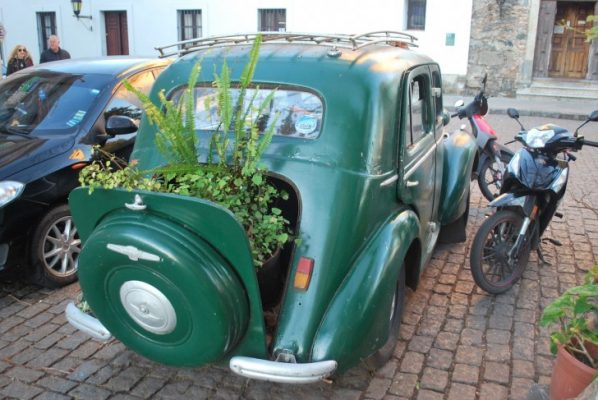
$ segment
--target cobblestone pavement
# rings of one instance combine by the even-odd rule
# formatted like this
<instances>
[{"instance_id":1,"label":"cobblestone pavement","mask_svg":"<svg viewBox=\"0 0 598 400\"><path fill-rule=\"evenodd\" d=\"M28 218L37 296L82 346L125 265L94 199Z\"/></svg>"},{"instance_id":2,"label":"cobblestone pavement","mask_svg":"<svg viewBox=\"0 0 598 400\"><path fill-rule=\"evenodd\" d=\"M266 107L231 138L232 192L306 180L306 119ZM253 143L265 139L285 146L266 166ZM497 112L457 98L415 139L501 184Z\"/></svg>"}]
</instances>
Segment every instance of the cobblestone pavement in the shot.
<instances>
[{"instance_id":1,"label":"cobblestone pavement","mask_svg":"<svg viewBox=\"0 0 598 400\"><path fill-rule=\"evenodd\" d=\"M0 397L24 399L124 399L153 398L176 399L410 399L414 400L455 399L524 399L532 383L548 384L553 360L548 348L547 331L539 328L537 322L543 306L567 288L580 282L585 271L597 262L598 256L598 149L585 149L573 166L569 190L562 208L565 218L553 222L547 235L561 241L563 247L545 246L545 252L552 266L538 266L537 257L533 254L522 280L514 289L501 296L488 296L475 287L468 266L468 255L472 236L488 211L477 187L473 185L467 243L438 248L424 273L419 288L409 296L399 340L393 358L373 375L361 367L354 368L332 384L325 383L303 386L282 385L248 380L235 376L224 366L186 369L161 366L127 350L117 341L104 344L90 339L67 324L63 312L68 301L78 295L78 284L52 291L14 283L3 283L0 287ZM575 128L576 122L559 121L564 127ZM527 120L526 125L536 125L536 120Z\"/></svg>"}]
</instances>

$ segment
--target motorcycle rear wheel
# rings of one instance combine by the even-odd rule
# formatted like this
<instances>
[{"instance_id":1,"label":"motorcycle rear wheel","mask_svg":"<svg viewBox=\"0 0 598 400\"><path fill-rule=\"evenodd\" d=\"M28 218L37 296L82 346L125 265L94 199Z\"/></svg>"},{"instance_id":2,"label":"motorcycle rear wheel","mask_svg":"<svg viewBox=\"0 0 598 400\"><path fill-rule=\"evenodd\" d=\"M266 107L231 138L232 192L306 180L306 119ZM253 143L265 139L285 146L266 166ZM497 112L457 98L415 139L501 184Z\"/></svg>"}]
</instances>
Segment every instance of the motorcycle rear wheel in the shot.
<instances>
[{"instance_id":1,"label":"motorcycle rear wheel","mask_svg":"<svg viewBox=\"0 0 598 400\"><path fill-rule=\"evenodd\" d=\"M518 254L509 261L507 255L514 245L523 221L522 215L509 210L500 210L490 217L481 225L474 238L470 254L470 267L474 280L479 287L491 294L499 294L507 291L521 278L528 261L530 253L530 228L527 234Z\"/></svg>"},{"instance_id":2,"label":"motorcycle rear wheel","mask_svg":"<svg viewBox=\"0 0 598 400\"><path fill-rule=\"evenodd\" d=\"M496 160L488 158L486 158L483 163L478 176L478 184L482 193L487 200L491 201L499 195L502 183L502 175L497 165ZM505 170L511 158L512 157L501 153L500 159L503 166L503 170Z\"/></svg>"}]
</instances>

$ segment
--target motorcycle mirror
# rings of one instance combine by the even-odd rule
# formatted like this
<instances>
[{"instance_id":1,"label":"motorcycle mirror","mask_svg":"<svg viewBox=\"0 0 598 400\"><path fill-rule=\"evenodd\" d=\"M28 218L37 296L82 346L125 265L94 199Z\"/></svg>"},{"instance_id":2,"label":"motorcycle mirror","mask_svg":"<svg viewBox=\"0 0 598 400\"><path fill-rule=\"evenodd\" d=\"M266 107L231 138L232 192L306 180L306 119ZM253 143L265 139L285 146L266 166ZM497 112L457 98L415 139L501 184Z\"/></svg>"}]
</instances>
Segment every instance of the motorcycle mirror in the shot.
<instances>
[{"instance_id":1,"label":"motorcycle mirror","mask_svg":"<svg viewBox=\"0 0 598 400\"><path fill-rule=\"evenodd\" d=\"M514 108L508 108L507 111L508 116L516 120L517 122L520 126L522 130L525 130L524 126L522 124L519 120L520 115L519 114L518 110Z\"/></svg>"},{"instance_id":2,"label":"motorcycle mirror","mask_svg":"<svg viewBox=\"0 0 598 400\"><path fill-rule=\"evenodd\" d=\"M598 121L598 110L594 110L594 111L590 113L590 114L584 122L575 130L574 135L576 137L578 137L578 132L580 128L581 128L589 122L594 122Z\"/></svg>"},{"instance_id":3,"label":"motorcycle mirror","mask_svg":"<svg viewBox=\"0 0 598 400\"><path fill-rule=\"evenodd\" d=\"M457 108L464 106L464 104L465 104L463 99L461 99L457 100L454 104L454 107Z\"/></svg>"},{"instance_id":4,"label":"motorcycle mirror","mask_svg":"<svg viewBox=\"0 0 598 400\"><path fill-rule=\"evenodd\" d=\"M508 108L507 111L508 116L514 119L518 119L520 116L518 110L514 108Z\"/></svg>"}]
</instances>

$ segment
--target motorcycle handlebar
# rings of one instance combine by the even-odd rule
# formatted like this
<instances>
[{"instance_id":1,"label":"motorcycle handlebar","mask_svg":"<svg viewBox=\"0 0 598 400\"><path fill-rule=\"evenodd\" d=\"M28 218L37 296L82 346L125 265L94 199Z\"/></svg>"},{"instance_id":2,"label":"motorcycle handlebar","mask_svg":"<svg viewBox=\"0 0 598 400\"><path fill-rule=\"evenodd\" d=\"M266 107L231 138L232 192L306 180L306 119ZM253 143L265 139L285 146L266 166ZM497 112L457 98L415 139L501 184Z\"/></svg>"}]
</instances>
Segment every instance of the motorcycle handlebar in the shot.
<instances>
[{"instance_id":1,"label":"motorcycle handlebar","mask_svg":"<svg viewBox=\"0 0 598 400\"><path fill-rule=\"evenodd\" d=\"M598 142L594 141L586 140L584 139L583 145L585 146L585 145L593 147L598 147Z\"/></svg>"}]
</instances>

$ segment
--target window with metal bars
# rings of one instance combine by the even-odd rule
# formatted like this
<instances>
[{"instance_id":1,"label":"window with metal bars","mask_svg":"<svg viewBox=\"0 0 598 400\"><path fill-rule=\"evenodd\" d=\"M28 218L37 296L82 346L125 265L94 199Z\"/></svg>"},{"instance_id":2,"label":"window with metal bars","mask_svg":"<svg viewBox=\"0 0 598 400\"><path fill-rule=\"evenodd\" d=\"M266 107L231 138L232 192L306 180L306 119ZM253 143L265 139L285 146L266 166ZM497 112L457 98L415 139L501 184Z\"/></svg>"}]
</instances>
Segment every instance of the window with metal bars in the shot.
<instances>
[{"instance_id":1,"label":"window with metal bars","mask_svg":"<svg viewBox=\"0 0 598 400\"><path fill-rule=\"evenodd\" d=\"M39 43L40 53L47 49L48 45L47 43L49 36L56 34L56 16L55 12L37 12L38 32L38 37Z\"/></svg>"},{"instance_id":2,"label":"window with metal bars","mask_svg":"<svg viewBox=\"0 0 598 400\"><path fill-rule=\"evenodd\" d=\"M426 8L426 0L407 0L407 29L418 30L425 30Z\"/></svg>"},{"instance_id":3,"label":"window with metal bars","mask_svg":"<svg viewBox=\"0 0 598 400\"><path fill-rule=\"evenodd\" d=\"M178 30L179 40L185 40L202 37L202 29L201 10L178 10Z\"/></svg>"},{"instance_id":4,"label":"window with metal bars","mask_svg":"<svg viewBox=\"0 0 598 400\"><path fill-rule=\"evenodd\" d=\"M258 9L258 31L286 32L286 9Z\"/></svg>"}]
</instances>

